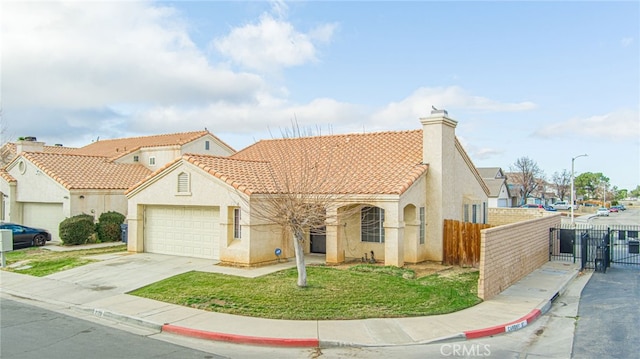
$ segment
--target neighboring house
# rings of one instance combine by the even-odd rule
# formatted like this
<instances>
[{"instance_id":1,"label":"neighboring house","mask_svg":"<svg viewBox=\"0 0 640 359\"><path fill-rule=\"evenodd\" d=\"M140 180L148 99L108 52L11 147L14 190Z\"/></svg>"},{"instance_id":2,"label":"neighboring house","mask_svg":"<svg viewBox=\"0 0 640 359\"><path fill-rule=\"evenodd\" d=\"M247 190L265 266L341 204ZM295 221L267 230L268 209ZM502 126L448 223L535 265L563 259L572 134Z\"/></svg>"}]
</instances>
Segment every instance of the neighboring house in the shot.
<instances>
[{"instance_id":1,"label":"neighboring house","mask_svg":"<svg viewBox=\"0 0 640 359\"><path fill-rule=\"evenodd\" d=\"M500 167L489 167L487 168L478 168L478 170L490 191L488 201L488 206L491 208L495 208L512 207L512 199L507 182L507 178Z\"/></svg>"},{"instance_id":2,"label":"neighboring house","mask_svg":"<svg viewBox=\"0 0 640 359\"><path fill-rule=\"evenodd\" d=\"M261 203L278 192L277 183L289 180L295 188L302 179L300 160L317 159L317 172L327 176L327 183L316 188L316 193L330 193L339 189L339 201L332 210L337 220L326 223L326 230L321 233L307 233L305 253L325 254L327 263L338 263L360 258L371 251L388 265L400 266L427 260L442 261L443 221L449 219L486 223L488 188L454 134L457 121L447 117L446 111L433 111L429 117L421 119L422 130L322 136L260 141L229 157L187 154L161 168L148 178L128 190L128 250L136 252L147 252L207 258L237 265L260 265L278 260L276 249L281 249L280 259L294 257L292 241L280 228L266 222L257 215ZM360 213L340 216L355 205L362 209Z\"/></svg>"},{"instance_id":3,"label":"neighboring house","mask_svg":"<svg viewBox=\"0 0 640 359\"><path fill-rule=\"evenodd\" d=\"M48 229L57 241L59 223L66 218L82 213L95 215L96 219L104 212L115 211L127 215L127 202L124 192L131 186L147 177L156 169L188 152L223 156L233 154L234 150L207 131L96 141L88 146L74 149L57 146L46 146L40 141L21 141L3 146L6 151L14 150L11 161L0 170L0 191L2 195L0 220Z\"/></svg>"}]
</instances>

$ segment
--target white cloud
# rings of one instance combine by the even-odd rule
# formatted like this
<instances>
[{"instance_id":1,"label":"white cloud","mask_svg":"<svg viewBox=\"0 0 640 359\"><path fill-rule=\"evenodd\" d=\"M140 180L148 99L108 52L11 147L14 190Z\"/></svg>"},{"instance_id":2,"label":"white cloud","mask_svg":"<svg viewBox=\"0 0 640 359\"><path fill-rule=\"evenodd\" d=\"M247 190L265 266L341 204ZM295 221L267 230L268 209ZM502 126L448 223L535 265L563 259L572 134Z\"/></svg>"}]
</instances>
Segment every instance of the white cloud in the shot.
<instances>
[{"instance_id":1,"label":"white cloud","mask_svg":"<svg viewBox=\"0 0 640 359\"><path fill-rule=\"evenodd\" d=\"M423 87L416 90L411 95L400 101L391 103L384 108L373 115L373 122L382 125L392 122L403 121L415 121L418 117L423 117L429 114L431 110L431 105L439 109L454 110L463 110L473 112L503 112L526 111L534 109L538 106L531 102L508 103L500 102L484 97L471 95L461 88L457 86L451 86L449 87L441 87L429 88Z\"/></svg>"},{"instance_id":2,"label":"white cloud","mask_svg":"<svg viewBox=\"0 0 640 359\"><path fill-rule=\"evenodd\" d=\"M616 140L629 139L637 141L640 136L640 112L637 110L620 110L605 114L582 118L575 117L559 123L555 123L544 127L534 132L534 136L546 138L551 138L569 135L580 137L598 138L610 140Z\"/></svg>"},{"instance_id":3,"label":"white cloud","mask_svg":"<svg viewBox=\"0 0 640 359\"><path fill-rule=\"evenodd\" d=\"M133 115L132 128L134 130L154 132L154 128L165 132L178 131L183 131L187 122L194 129L207 127L215 132L254 133L270 129L289 128L293 119L301 126L326 126L333 127L364 115L358 106L325 98L319 98L305 104L292 104L264 93L255 104L239 104L224 102L217 102L202 107L186 108L175 106L169 106L157 107L139 112Z\"/></svg>"},{"instance_id":4,"label":"white cloud","mask_svg":"<svg viewBox=\"0 0 640 359\"><path fill-rule=\"evenodd\" d=\"M186 25L174 9L147 2L8 2L3 4L2 30L3 38L3 101L6 106L37 106L63 108L100 107L115 103L134 103L138 102L169 103L177 101L196 103L206 101L212 98L230 101L249 101L264 84L261 78L255 75L238 73L213 67L189 37Z\"/></svg>"},{"instance_id":5,"label":"white cloud","mask_svg":"<svg viewBox=\"0 0 640 359\"><path fill-rule=\"evenodd\" d=\"M630 37L626 37L621 40L621 44L623 47L627 47L631 45L634 41L634 38Z\"/></svg>"},{"instance_id":6,"label":"white cloud","mask_svg":"<svg viewBox=\"0 0 640 359\"><path fill-rule=\"evenodd\" d=\"M240 65L252 70L263 72L277 71L282 68L296 66L311 62L317 61L317 54L316 43L330 41L336 28L336 24L324 24L313 29L306 33L300 32L289 22L282 19L286 12L279 7L274 10L280 18L275 18L270 14L263 14L258 23L253 23L232 29L228 35L214 40L213 45L218 51Z\"/></svg>"}]
</instances>

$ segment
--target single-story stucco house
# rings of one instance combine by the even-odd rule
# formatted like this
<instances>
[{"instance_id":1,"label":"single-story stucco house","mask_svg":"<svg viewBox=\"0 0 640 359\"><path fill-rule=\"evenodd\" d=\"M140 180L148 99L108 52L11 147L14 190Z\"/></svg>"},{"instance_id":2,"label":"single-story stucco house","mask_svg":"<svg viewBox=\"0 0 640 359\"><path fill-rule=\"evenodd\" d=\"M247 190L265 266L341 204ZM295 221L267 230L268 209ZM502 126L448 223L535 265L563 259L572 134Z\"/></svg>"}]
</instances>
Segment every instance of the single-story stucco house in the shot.
<instances>
[{"instance_id":1,"label":"single-story stucco house","mask_svg":"<svg viewBox=\"0 0 640 359\"><path fill-rule=\"evenodd\" d=\"M307 233L305 252L325 255L327 264L340 263L373 251L377 259L396 266L428 260L442 261L443 220L450 219L486 224L489 189L455 135L456 122L444 110L434 110L429 117L419 119L423 128L410 131L365 133L262 140L230 156L214 156L188 153L171 162L128 190L128 250L135 252L148 252L205 258L237 265L260 265L294 257L292 241L289 235L256 214L264 203L281 193L283 188L297 188L308 191L301 183L309 179L309 170L325 179L312 190L319 194L335 193L336 205L326 210L335 212L322 233ZM359 212L355 214L345 209L358 206Z\"/></svg>"}]
</instances>

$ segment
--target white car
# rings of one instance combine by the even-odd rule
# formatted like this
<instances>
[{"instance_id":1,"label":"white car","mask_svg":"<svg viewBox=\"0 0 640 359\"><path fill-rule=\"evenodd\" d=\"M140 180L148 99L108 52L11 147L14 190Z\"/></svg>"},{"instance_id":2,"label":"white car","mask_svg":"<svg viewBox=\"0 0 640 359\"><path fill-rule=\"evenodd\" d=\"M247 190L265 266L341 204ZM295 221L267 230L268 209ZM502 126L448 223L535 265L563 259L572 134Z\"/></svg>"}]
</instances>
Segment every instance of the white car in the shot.
<instances>
[{"instance_id":1,"label":"white car","mask_svg":"<svg viewBox=\"0 0 640 359\"><path fill-rule=\"evenodd\" d=\"M552 207L557 210L566 210L570 209L570 206L568 202L563 201L559 201L553 204L552 203Z\"/></svg>"},{"instance_id":2,"label":"white car","mask_svg":"<svg viewBox=\"0 0 640 359\"><path fill-rule=\"evenodd\" d=\"M596 211L597 216L609 216L609 210L607 208L603 207L599 208L598 207L597 213Z\"/></svg>"}]
</instances>

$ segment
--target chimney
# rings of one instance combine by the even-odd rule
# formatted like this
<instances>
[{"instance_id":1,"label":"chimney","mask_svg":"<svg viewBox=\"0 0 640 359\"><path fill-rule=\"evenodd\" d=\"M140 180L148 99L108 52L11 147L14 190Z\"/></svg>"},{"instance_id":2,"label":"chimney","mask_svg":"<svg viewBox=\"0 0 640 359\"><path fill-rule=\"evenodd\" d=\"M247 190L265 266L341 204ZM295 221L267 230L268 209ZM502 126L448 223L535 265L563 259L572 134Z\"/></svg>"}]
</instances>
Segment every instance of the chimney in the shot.
<instances>
[{"instance_id":1,"label":"chimney","mask_svg":"<svg viewBox=\"0 0 640 359\"><path fill-rule=\"evenodd\" d=\"M425 231L429 234L427 240L428 260L442 261L442 250L443 220L449 218L455 218L454 213L457 209L456 204L452 199L452 195L455 191L455 169L456 161L455 130L458 122L448 117L447 110L432 109L430 116L420 119L423 133L423 162L429 165L426 181L426 221L430 227Z\"/></svg>"},{"instance_id":2,"label":"chimney","mask_svg":"<svg viewBox=\"0 0 640 359\"><path fill-rule=\"evenodd\" d=\"M16 142L16 153L19 154L23 152L44 152L44 142L38 142L36 137L24 137L24 139Z\"/></svg>"}]
</instances>

